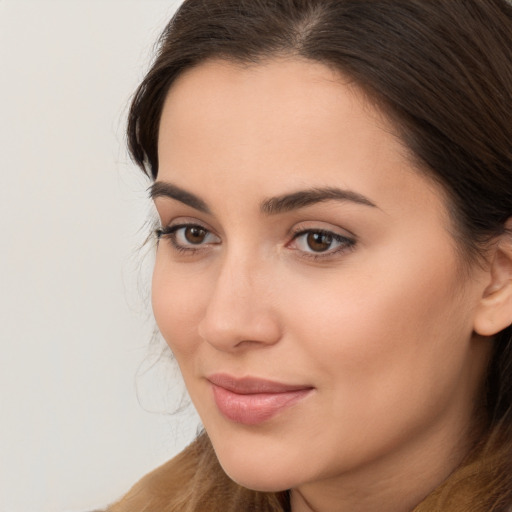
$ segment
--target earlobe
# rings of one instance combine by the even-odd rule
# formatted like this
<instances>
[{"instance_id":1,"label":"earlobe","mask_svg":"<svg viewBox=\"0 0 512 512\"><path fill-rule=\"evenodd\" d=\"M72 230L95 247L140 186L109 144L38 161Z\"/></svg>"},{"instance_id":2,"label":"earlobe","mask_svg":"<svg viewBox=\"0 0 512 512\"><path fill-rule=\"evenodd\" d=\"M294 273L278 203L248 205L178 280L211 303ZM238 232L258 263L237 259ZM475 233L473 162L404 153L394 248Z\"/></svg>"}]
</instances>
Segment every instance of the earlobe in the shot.
<instances>
[{"instance_id":1,"label":"earlobe","mask_svg":"<svg viewBox=\"0 0 512 512\"><path fill-rule=\"evenodd\" d=\"M494 244L490 258L489 276L490 280L483 293L475 313L474 324L474 331L483 336L492 336L512 324L512 217L506 223L506 231Z\"/></svg>"}]
</instances>

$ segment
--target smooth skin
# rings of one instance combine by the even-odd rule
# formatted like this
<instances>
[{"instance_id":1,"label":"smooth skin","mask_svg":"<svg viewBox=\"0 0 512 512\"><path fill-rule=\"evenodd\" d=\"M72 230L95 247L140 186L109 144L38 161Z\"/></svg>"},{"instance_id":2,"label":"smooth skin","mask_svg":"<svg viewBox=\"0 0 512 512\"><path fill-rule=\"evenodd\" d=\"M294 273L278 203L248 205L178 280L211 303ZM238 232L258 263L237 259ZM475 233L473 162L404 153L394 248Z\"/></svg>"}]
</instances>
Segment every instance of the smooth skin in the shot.
<instances>
[{"instance_id":1,"label":"smooth skin","mask_svg":"<svg viewBox=\"0 0 512 512\"><path fill-rule=\"evenodd\" d=\"M475 413L494 334L502 325L494 297L510 273L509 259L502 257L503 272L494 272L489 265L472 265L466 273L453 237L453 227L442 191L414 164L386 119L353 83L321 64L290 57L247 66L212 60L182 74L168 94L162 115L159 138L159 170L155 200L163 231L157 250L152 296L155 320L178 362L188 390L226 473L239 484L262 491L291 490L292 512L407 512L449 475L468 451L476 425ZM314 388L306 398L261 424L248 426L228 420L217 408L207 377L215 373L255 377Z\"/></svg>"}]
</instances>

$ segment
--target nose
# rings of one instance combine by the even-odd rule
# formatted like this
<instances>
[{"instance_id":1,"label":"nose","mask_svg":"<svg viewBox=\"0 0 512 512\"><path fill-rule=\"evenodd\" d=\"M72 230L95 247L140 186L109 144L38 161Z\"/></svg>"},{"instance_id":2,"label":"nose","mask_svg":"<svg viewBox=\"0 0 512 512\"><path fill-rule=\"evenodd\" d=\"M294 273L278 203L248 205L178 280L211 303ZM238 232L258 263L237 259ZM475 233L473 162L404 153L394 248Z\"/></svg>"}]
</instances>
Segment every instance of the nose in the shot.
<instances>
[{"instance_id":1,"label":"nose","mask_svg":"<svg viewBox=\"0 0 512 512\"><path fill-rule=\"evenodd\" d=\"M212 286L208 304L198 327L200 337L218 350L227 351L235 351L250 347L261 347L277 343L281 337L281 329L278 318L274 290L274 281L270 272L266 272L262 265L259 266L245 262L240 258L234 258L225 261L218 271L216 278Z\"/></svg>"}]
</instances>

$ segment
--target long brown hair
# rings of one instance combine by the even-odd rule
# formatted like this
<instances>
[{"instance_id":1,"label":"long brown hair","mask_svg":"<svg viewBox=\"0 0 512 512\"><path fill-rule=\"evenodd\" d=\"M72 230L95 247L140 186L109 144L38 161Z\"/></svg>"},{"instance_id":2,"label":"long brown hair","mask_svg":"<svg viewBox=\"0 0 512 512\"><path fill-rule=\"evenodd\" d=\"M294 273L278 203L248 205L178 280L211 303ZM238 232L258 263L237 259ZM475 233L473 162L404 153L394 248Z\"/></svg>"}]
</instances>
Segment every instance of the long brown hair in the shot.
<instances>
[{"instance_id":1,"label":"long brown hair","mask_svg":"<svg viewBox=\"0 0 512 512\"><path fill-rule=\"evenodd\" d=\"M454 235L465 261L472 262L482 255L484 243L503 232L505 222L512 214L512 5L504 0L185 0L162 34L156 59L133 99L128 121L128 143L133 159L150 178L158 177L157 143L160 117L165 97L174 80L186 70L214 57L242 63L255 63L280 55L293 55L326 64L351 77L393 121L405 146L412 152L420 168L445 188L456 229ZM512 333L509 327L495 337L495 347L486 382L488 429L461 468L417 508L418 512L440 510L500 511L512 506ZM179 458L142 481L137 488L147 499L148 510L224 511L231 510L286 511L288 504L286 493L270 495L241 489L224 475L204 434ZM155 487L168 489L160 506L150 506ZM123 508L121 503L111 511L141 510L145 508Z\"/></svg>"}]
</instances>

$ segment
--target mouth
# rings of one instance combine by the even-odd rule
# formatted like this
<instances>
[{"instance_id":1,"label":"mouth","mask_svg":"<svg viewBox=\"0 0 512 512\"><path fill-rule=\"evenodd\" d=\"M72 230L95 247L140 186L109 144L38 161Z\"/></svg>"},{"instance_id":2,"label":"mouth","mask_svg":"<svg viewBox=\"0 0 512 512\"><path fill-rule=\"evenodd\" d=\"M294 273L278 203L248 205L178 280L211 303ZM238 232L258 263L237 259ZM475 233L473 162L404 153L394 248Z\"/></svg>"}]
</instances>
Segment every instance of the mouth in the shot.
<instances>
[{"instance_id":1,"label":"mouth","mask_svg":"<svg viewBox=\"0 0 512 512\"><path fill-rule=\"evenodd\" d=\"M300 401L312 392L314 388L310 386L300 385L293 385L251 377L247 377L239 379L225 374L216 374L207 378L212 387L214 399L218 409L224 417L231 421L246 425L256 425L267 421Z\"/></svg>"}]
</instances>

